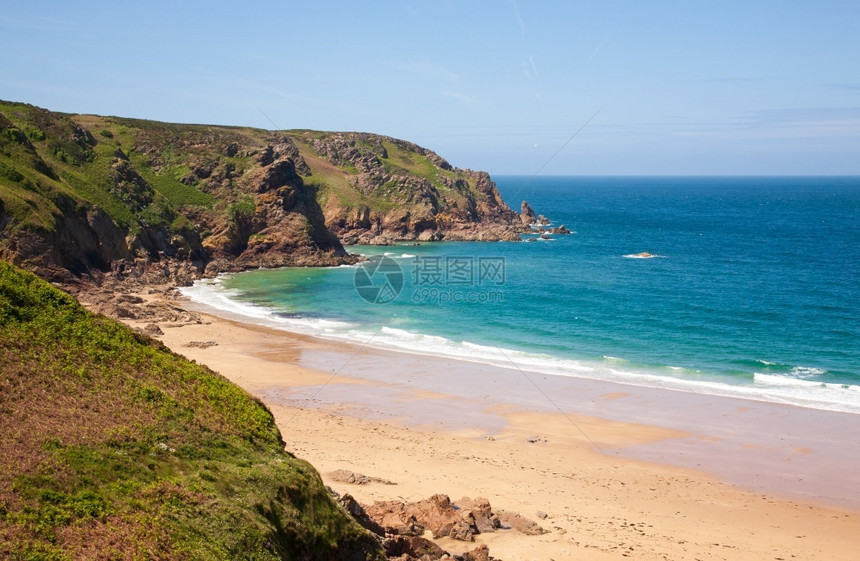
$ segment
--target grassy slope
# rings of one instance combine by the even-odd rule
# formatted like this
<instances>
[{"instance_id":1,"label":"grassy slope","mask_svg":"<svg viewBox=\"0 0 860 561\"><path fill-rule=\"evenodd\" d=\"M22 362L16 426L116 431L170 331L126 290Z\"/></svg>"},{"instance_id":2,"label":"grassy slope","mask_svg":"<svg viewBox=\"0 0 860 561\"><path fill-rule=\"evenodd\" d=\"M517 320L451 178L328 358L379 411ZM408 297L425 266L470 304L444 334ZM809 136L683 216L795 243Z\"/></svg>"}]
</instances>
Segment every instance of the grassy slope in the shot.
<instances>
[{"instance_id":1,"label":"grassy slope","mask_svg":"<svg viewBox=\"0 0 860 561\"><path fill-rule=\"evenodd\" d=\"M312 466L282 451L283 443L269 411L242 390L206 368L174 355L159 343L140 336L114 321L85 311L74 299L30 274L0 261L0 470L0 559L340 559L356 552L369 551L368 558L379 554L369 536L335 506Z\"/></svg>"}]
</instances>

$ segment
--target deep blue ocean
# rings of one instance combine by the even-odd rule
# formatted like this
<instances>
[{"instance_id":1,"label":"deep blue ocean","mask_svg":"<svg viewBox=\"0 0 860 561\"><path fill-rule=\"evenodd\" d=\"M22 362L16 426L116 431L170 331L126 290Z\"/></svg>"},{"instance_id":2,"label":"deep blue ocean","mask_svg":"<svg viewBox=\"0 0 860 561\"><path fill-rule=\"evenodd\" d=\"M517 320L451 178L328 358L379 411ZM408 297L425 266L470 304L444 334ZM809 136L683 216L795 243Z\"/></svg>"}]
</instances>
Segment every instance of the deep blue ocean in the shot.
<instances>
[{"instance_id":1,"label":"deep blue ocean","mask_svg":"<svg viewBox=\"0 0 860 561\"><path fill-rule=\"evenodd\" d=\"M465 359L558 375L579 376L860 413L860 178L638 177L496 177L501 193L513 209L526 199L535 211L574 233L528 242L450 242L384 247L352 246L349 251L377 257L362 267L305 268L253 271L199 283L185 292L194 299L256 321L296 331L376 346Z\"/></svg>"}]
</instances>

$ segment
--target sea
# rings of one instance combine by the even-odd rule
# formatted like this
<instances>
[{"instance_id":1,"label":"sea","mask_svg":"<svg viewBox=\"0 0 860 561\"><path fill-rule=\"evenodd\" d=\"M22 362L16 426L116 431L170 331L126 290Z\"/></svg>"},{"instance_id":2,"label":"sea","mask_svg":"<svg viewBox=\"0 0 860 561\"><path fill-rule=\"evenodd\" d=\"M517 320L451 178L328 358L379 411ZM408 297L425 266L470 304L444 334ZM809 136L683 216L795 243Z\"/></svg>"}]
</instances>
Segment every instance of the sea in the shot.
<instances>
[{"instance_id":1,"label":"sea","mask_svg":"<svg viewBox=\"0 0 860 561\"><path fill-rule=\"evenodd\" d=\"M202 280L183 290L187 297L231 316L285 330L372 347L483 363L545 375L572 376L681 391L743 398L860 414L860 177L538 177L504 176L494 178L505 200L516 210L524 199L550 222L543 230L564 225L570 234L543 234L537 226L519 242L433 242L387 246L349 246L347 250L369 258L356 266L259 270Z\"/></svg>"}]
</instances>

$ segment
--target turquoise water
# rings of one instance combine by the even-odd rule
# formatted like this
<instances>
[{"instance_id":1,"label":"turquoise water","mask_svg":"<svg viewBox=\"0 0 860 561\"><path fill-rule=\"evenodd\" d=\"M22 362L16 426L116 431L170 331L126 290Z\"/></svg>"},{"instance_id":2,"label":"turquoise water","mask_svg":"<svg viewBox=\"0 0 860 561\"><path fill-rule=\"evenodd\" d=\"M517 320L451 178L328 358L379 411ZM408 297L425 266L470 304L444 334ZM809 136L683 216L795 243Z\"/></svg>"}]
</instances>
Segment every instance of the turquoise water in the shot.
<instances>
[{"instance_id":1,"label":"turquoise water","mask_svg":"<svg viewBox=\"0 0 860 561\"><path fill-rule=\"evenodd\" d=\"M860 178L550 178L496 177L504 198L516 209L523 198L557 225L564 224L575 233L532 242L452 243L349 248L369 256L388 255L396 265L371 277L361 277L369 268L286 269L248 272L197 285L187 292L192 298L287 329L378 346L448 356L561 375L572 375L860 412ZM369 303L353 288L359 271L359 282L396 289L382 297L390 303ZM655 254L654 258L633 258L639 252ZM398 286L397 271L402 271L403 287Z\"/></svg>"}]
</instances>

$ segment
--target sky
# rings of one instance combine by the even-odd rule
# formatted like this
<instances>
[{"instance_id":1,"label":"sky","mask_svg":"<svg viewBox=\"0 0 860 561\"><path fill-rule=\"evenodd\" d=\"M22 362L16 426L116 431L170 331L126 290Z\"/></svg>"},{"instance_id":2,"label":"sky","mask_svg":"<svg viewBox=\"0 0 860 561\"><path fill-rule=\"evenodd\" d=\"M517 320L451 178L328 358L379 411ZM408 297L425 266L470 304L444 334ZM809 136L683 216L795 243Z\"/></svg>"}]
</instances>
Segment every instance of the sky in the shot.
<instances>
[{"instance_id":1,"label":"sky","mask_svg":"<svg viewBox=\"0 0 860 561\"><path fill-rule=\"evenodd\" d=\"M433 150L458 167L485 170L498 175L857 175L860 169L860 2L852 1L561 1L498 0L494 1L300 2L51 2L6 0L0 13L0 99L25 102L57 111L124 116L175 122L252 126L269 129L312 129L374 132L412 141Z\"/></svg>"}]
</instances>

